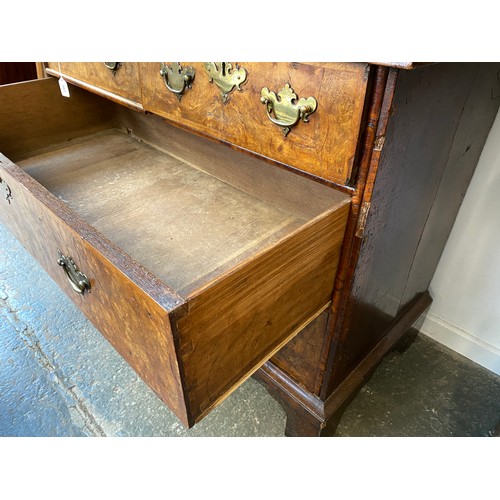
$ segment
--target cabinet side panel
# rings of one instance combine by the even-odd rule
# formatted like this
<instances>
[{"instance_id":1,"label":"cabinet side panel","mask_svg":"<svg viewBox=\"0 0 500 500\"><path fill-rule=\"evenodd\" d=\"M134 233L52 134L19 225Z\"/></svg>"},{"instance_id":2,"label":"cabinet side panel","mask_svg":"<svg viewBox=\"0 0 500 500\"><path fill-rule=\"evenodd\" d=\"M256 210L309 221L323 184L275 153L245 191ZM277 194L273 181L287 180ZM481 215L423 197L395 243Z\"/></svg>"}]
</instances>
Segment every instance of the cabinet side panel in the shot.
<instances>
[{"instance_id":1,"label":"cabinet side panel","mask_svg":"<svg viewBox=\"0 0 500 500\"><path fill-rule=\"evenodd\" d=\"M433 205L421 237L409 275L401 307L405 307L418 293L428 288L432 279L441 255L479 159L485 143L497 113L500 102L500 64L482 64L475 79L463 111L461 120L456 132L446 167Z\"/></svg>"},{"instance_id":2,"label":"cabinet side panel","mask_svg":"<svg viewBox=\"0 0 500 500\"><path fill-rule=\"evenodd\" d=\"M463 194L461 189L440 189L441 182L446 179L450 161L456 151L465 151L467 144L462 144L462 131L474 126L475 120L489 121L498 108L498 102L489 98L483 102L490 110L485 118L483 107L471 104L482 79L496 80L497 66L489 65L489 70L483 70L480 64L453 64L429 65L411 72L401 72L376 179L363 239L344 319L336 324L326 381L322 394L326 397L346 377L390 329L402 307L419 293L425 291L437 265L436 255L441 254ZM434 205L439 202L445 191L448 209L440 238L425 246L419 246ZM452 164L464 183L475 166L473 155L469 155L470 162ZM473 138L478 145L485 142L488 127L486 123Z\"/></svg>"}]
</instances>

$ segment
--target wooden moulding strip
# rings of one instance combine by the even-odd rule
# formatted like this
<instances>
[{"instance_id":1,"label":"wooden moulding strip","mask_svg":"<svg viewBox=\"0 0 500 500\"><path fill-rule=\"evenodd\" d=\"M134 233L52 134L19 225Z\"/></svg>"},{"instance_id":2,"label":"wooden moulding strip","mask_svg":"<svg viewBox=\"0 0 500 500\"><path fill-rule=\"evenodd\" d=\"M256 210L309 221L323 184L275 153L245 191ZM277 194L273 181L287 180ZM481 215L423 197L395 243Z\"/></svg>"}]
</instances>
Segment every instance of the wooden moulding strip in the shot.
<instances>
[{"instance_id":1,"label":"wooden moulding strip","mask_svg":"<svg viewBox=\"0 0 500 500\"><path fill-rule=\"evenodd\" d=\"M46 75L46 70L45 63L43 62L36 62L36 66L37 78L40 79L46 78L47 74Z\"/></svg>"},{"instance_id":2,"label":"wooden moulding strip","mask_svg":"<svg viewBox=\"0 0 500 500\"><path fill-rule=\"evenodd\" d=\"M342 414L348 404L355 396L359 390L369 379L386 354L390 351L411 327L424 311L428 308L432 301L428 292L424 292L413 301L398 320L389 328L386 334L359 364L332 393L325 402L300 386L283 371L271 363L266 363L261 369L257 378L272 386L278 386L281 392L279 398L286 409L292 407L291 402L300 406L317 420L320 428L326 426L329 419L334 418L334 425L338 424Z\"/></svg>"}]
</instances>

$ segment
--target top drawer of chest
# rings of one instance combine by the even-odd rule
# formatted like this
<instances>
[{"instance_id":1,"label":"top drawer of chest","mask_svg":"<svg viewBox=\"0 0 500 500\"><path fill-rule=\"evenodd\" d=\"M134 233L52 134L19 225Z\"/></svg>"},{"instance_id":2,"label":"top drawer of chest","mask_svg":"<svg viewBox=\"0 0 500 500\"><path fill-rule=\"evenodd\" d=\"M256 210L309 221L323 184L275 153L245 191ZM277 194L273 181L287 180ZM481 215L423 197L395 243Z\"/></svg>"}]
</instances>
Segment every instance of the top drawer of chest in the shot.
<instances>
[{"instance_id":1,"label":"top drawer of chest","mask_svg":"<svg viewBox=\"0 0 500 500\"><path fill-rule=\"evenodd\" d=\"M142 101L140 80L138 64L134 62L50 62L46 64L48 73L52 75L61 75L70 82L102 95L110 99L133 109L142 110Z\"/></svg>"},{"instance_id":2,"label":"top drawer of chest","mask_svg":"<svg viewBox=\"0 0 500 500\"><path fill-rule=\"evenodd\" d=\"M60 63L61 73L70 77L72 83L84 82L89 89L99 92L99 88L113 92L112 98L118 95L140 103L145 110L164 117L173 123L249 151L258 155L339 184L349 184L352 178L369 76L369 65L361 63L262 63L258 62L220 63L183 62L178 63L147 62L143 63L123 63L115 74L102 63ZM51 74L58 73L59 63L49 63Z\"/></svg>"}]
</instances>

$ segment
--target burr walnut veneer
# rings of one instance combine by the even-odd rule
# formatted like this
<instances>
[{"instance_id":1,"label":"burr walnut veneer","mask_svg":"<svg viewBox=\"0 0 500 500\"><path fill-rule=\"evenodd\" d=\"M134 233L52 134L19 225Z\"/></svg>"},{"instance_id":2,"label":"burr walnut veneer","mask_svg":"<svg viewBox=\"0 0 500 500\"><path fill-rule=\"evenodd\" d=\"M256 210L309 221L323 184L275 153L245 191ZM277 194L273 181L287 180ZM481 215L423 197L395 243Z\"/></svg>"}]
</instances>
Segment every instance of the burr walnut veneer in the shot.
<instances>
[{"instance_id":1,"label":"burr walnut veneer","mask_svg":"<svg viewBox=\"0 0 500 500\"><path fill-rule=\"evenodd\" d=\"M40 80L0 86L0 218L132 367L187 426L194 425L251 374L260 380L287 411L287 435L332 434L346 405L380 361L431 303L428 287L499 104L498 64L389 65L357 63L227 63L166 65L158 63L46 63ZM297 103L297 121L288 128L272 115L267 95L283 90L276 107L293 91ZM238 87L223 93L208 73L212 68L245 72ZM167 89L166 70L184 75L179 92ZM56 80L62 75L70 84L70 98L62 97Z\"/></svg>"}]
</instances>

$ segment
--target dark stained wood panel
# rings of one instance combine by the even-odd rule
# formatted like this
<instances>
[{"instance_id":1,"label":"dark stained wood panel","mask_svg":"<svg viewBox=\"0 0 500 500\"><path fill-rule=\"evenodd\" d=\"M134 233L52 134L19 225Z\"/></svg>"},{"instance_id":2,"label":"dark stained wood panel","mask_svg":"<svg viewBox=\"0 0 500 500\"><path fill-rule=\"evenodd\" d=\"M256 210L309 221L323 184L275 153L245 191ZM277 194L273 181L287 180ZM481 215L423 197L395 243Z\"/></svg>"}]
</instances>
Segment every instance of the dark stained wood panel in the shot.
<instances>
[{"instance_id":1,"label":"dark stained wood panel","mask_svg":"<svg viewBox=\"0 0 500 500\"><path fill-rule=\"evenodd\" d=\"M37 74L36 63L32 62L0 62L0 85L35 79L37 78Z\"/></svg>"},{"instance_id":2,"label":"dark stained wood panel","mask_svg":"<svg viewBox=\"0 0 500 500\"><path fill-rule=\"evenodd\" d=\"M405 288L400 307L405 307L417 293L428 288L464 197L475 170L490 130L497 113L497 107L500 100L500 78L493 75L491 64L481 64L475 78L463 109L461 119L455 133L448 160L433 204L419 242Z\"/></svg>"}]
</instances>

